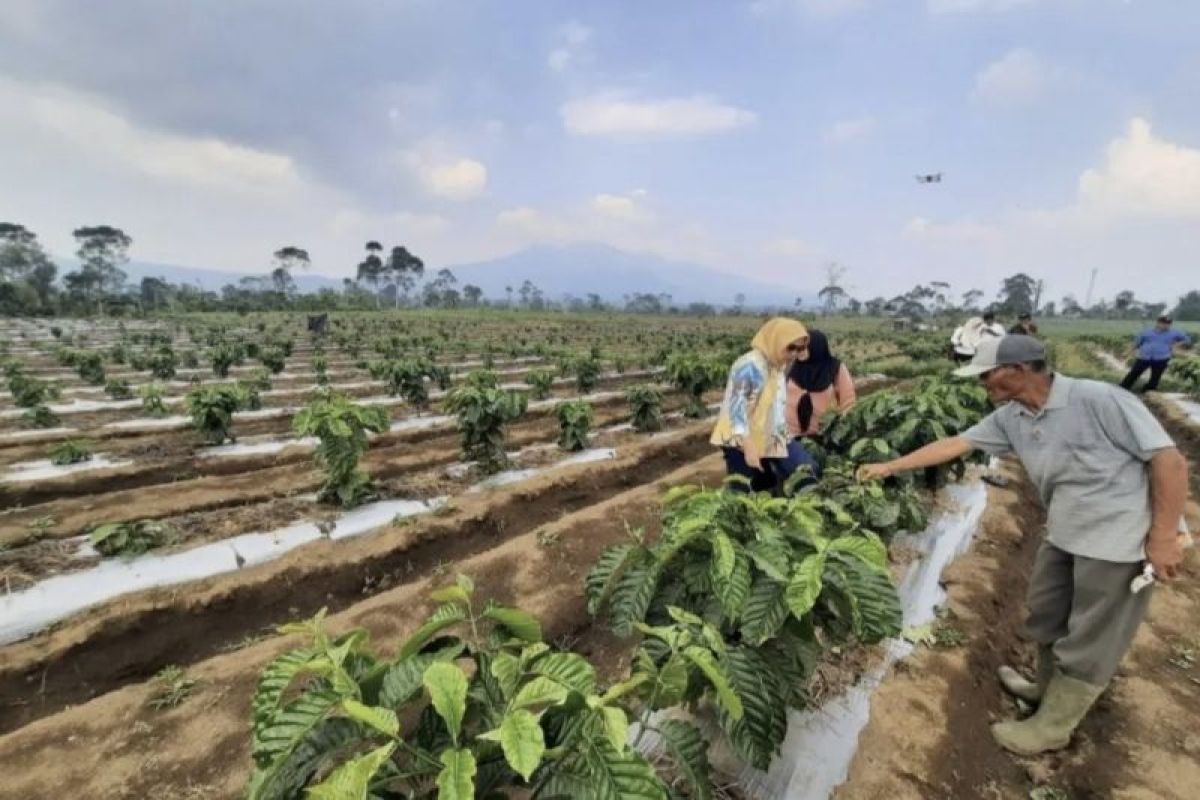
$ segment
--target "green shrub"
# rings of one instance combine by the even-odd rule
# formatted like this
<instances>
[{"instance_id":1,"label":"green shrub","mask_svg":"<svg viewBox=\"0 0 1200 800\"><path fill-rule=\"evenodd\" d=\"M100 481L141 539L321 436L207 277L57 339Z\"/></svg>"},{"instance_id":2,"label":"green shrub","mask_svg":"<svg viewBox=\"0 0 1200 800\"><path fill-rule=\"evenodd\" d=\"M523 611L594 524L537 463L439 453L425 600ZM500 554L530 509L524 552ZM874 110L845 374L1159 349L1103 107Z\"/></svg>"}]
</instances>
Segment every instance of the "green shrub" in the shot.
<instances>
[{"instance_id":1,"label":"green shrub","mask_svg":"<svg viewBox=\"0 0 1200 800\"><path fill-rule=\"evenodd\" d=\"M506 426L526 411L527 399L524 394L504 391L494 387L495 375L489 372L471 372L466 384L451 391L446 402L448 412L457 416L462 438L462 449L466 459L476 461L483 472L489 474L503 469L508 463L505 447ZM491 376L493 387L474 385L486 382L486 376Z\"/></svg>"},{"instance_id":2,"label":"green shrub","mask_svg":"<svg viewBox=\"0 0 1200 800\"><path fill-rule=\"evenodd\" d=\"M177 540L177 533L166 523L153 520L141 520L143 521L103 524L90 531L89 540L95 549L105 556L120 556L129 557L139 555L156 548L173 543Z\"/></svg>"},{"instance_id":3,"label":"green shrub","mask_svg":"<svg viewBox=\"0 0 1200 800\"><path fill-rule=\"evenodd\" d=\"M52 465L65 465L83 462L92 459L93 444L85 440L68 440L50 448L48 455Z\"/></svg>"},{"instance_id":4,"label":"green shrub","mask_svg":"<svg viewBox=\"0 0 1200 800\"><path fill-rule=\"evenodd\" d=\"M166 415L168 411L163 399L164 395L164 388L161 384L155 383L144 385L139 393L142 400L142 411L152 417L160 417Z\"/></svg>"},{"instance_id":5,"label":"green shrub","mask_svg":"<svg viewBox=\"0 0 1200 800\"><path fill-rule=\"evenodd\" d=\"M550 396L554 381L554 372L549 369L536 369L528 372L524 378L524 382L531 387L531 397L536 400L543 400Z\"/></svg>"},{"instance_id":6,"label":"green shrub","mask_svg":"<svg viewBox=\"0 0 1200 800\"><path fill-rule=\"evenodd\" d=\"M666 374L669 381L686 395L687 400L684 412L685 416L692 418L702 418L708 413L703 398L704 394L723 385L727 377L729 365L714 359L703 358L691 353L677 353L669 358L666 365Z\"/></svg>"},{"instance_id":7,"label":"green shrub","mask_svg":"<svg viewBox=\"0 0 1200 800\"><path fill-rule=\"evenodd\" d=\"M57 426L61 420L51 411L49 407L43 404L39 404L28 408L22 415L22 419L25 425L32 428L41 429L51 428Z\"/></svg>"},{"instance_id":8,"label":"green shrub","mask_svg":"<svg viewBox=\"0 0 1200 800\"><path fill-rule=\"evenodd\" d=\"M233 413L240 409L244 400L243 393L235 386L221 385L202 387L193 390L186 395L186 407L194 428L201 436L205 443L212 445L219 445L227 439L235 441L231 431Z\"/></svg>"},{"instance_id":9,"label":"green shrub","mask_svg":"<svg viewBox=\"0 0 1200 800\"><path fill-rule=\"evenodd\" d=\"M650 711L683 702L683 689L720 683L724 677L707 642L683 628L667 633L677 654L669 672L660 671L647 656L627 680L602 691L593 665L580 654L555 650L543 641L539 620L519 609L488 602L481 610L474 601L472 581L461 575L456 583L432 593L439 608L402 644L396 659L383 659L369 645L365 631L353 630L335 638L324 632L323 611L309 622L281 627L281 632L307 634L306 644L275 659L264 670L252 703L252 772L247 800L289 800L293 798L437 797L446 800L512 796L667 800L668 796L712 797L706 742L697 728L679 720L655 721ZM665 741L664 771L673 778L670 785L628 740L631 717L640 714L643 731L652 730ZM734 697L722 691L729 713L741 716Z\"/></svg>"},{"instance_id":10,"label":"green shrub","mask_svg":"<svg viewBox=\"0 0 1200 800\"><path fill-rule=\"evenodd\" d=\"M582 394L590 393L596 388L601 371L601 363L597 358L590 357L577 360L574 366L574 372L577 390Z\"/></svg>"},{"instance_id":11,"label":"green shrub","mask_svg":"<svg viewBox=\"0 0 1200 800\"><path fill-rule=\"evenodd\" d=\"M369 477L357 468L360 457L368 447L367 432L379 433L388 430L389 419L385 410L378 406L363 406L355 404L343 395L331 394L316 398L306 407L297 413L293 420L293 430L299 436L315 436L320 440L315 453L318 466L325 472L326 478L318 497L323 502L333 502L345 507L355 506L375 496Z\"/></svg>"},{"instance_id":12,"label":"green shrub","mask_svg":"<svg viewBox=\"0 0 1200 800\"><path fill-rule=\"evenodd\" d=\"M593 408L588 402L581 400L571 400L558 403L554 408L554 413L559 423L559 431L558 444L561 449L568 451L577 451L585 449L588 444L588 436L593 419Z\"/></svg>"},{"instance_id":13,"label":"green shrub","mask_svg":"<svg viewBox=\"0 0 1200 800\"><path fill-rule=\"evenodd\" d=\"M662 403L662 393L655 387L646 383L628 388L626 395L630 407L631 423L635 431L642 432L651 432L660 430L663 426Z\"/></svg>"},{"instance_id":14,"label":"green shrub","mask_svg":"<svg viewBox=\"0 0 1200 800\"><path fill-rule=\"evenodd\" d=\"M105 386L105 393L114 400L121 400L130 399L133 395L132 389L128 381L124 379L110 379Z\"/></svg>"}]
</instances>

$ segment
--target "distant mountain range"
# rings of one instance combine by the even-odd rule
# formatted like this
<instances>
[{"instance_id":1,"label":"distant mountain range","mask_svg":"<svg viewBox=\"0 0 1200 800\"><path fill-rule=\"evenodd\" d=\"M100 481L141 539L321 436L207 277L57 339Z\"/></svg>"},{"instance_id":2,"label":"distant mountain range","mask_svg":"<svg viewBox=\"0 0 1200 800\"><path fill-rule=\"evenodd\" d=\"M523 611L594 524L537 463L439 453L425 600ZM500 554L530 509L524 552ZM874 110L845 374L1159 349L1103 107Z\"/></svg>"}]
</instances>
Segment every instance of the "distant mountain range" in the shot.
<instances>
[{"instance_id":1,"label":"distant mountain range","mask_svg":"<svg viewBox=\"0 0 1200 800\"><path fill-rule=\"evenodd\" d=\"M560 246L539 245L488 261L446 266L458 278L459 286L477 284L488 299L505 299L507 286L516 294L524 280L530 280L549 300L559 300L568 295L582 299L591 292L612 303L632 293L668 294L675 305L700 302L721 306L733 305L738 294L744 294L746 306L792 306L797 296L804 296L806 306L816 302L813 293L722 272L699 264L667 260L653 255L629 252L601 244L573 244ZM154 263L132 261L124 266L131 282L137 283L144 277L159 277L174 283L188 283L211 291L244 278L247 274ZM342 278L296 271L293 276L301 292L315 292L325 288L341 290ZM427 278L441 266L427 265Z\"/></svg>"}]
</instances>

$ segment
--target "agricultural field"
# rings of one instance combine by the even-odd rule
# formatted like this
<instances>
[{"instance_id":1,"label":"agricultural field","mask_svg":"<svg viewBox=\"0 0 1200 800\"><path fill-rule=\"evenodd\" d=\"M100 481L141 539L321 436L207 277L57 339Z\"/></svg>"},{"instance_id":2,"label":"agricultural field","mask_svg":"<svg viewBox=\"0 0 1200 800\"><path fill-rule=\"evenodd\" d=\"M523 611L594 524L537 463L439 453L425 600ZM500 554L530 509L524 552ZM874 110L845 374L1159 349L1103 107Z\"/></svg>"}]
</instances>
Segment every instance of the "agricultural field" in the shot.
<instances>
[{"instance_id":1,"label":"agricultural field","mask_svg":"<svg viewBox=\"0 0 1200 800\"><path fill-rule=\"evenodd\" d=\"M986 720L1013 713L991 675L1019 652L1020 598L1044 521L1032 488L1014 464L963 463L878 485L858 484L853 469L964 429L990 410L979 386L947 379L946 333L894 332L884 320L828 320L835 351L853 370L861 402L829 421L819 453L824 477L778 498L723 491L724 462L708 441L730 361L745 350L760 320L742 316L710 317L405 311L332 314L324 331L299 314L193 315L134 321L16 319L0 322L0 767L0 798L794 797L1194 797L1200 746L1191 721L1200 710L1200 591L1192 580L1162 589L1124 675L1067 755L1016 762L989 748ZM1128 333L1064 327L1049 332L1050 356L1071 375L1119 381ZM1193 495L1200 455L1200 373L1193 358L1175 365L1161 393L1146 399L1193 461ZM1008 476L1005 488L980 482L985 469Z\"/></svg>"}]
</instances>

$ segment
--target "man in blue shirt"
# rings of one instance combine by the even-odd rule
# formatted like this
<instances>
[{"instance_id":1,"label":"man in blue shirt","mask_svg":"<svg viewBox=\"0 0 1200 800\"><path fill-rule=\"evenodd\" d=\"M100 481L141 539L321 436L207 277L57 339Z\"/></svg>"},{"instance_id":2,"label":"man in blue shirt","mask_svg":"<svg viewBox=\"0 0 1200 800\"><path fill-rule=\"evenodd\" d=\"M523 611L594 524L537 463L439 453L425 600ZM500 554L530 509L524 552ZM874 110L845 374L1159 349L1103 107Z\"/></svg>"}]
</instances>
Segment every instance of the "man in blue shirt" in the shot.
<instances>
[{"instance_id":1,"label":"man in blue shirt","mask_svg":"<svg viewBox=\"0 0 1200 800\"><path fill-rule=\"evenodd\" d=\"M1190 338L1181 331L1172 329L1172 319L1164 314L1158 318L1155 326L1144 330L1135 337L1134 344L1137 357L1132 367L1121 383L1121 387L1132 391L1135 383L1146 370L1150 369L1150 377L1144 388L1144 392L1157 390L1160 379L1177 347L1190 344Z\"/></svg>"}]
</instances>

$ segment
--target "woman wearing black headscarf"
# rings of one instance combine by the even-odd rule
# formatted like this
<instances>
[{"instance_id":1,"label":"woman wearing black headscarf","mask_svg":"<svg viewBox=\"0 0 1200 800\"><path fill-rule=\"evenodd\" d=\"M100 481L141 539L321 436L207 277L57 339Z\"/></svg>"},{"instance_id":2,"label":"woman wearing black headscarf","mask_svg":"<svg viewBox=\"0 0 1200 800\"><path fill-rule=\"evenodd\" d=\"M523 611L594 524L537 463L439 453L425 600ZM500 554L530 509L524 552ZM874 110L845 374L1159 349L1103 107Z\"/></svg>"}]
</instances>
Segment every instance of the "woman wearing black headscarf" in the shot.
<instances>
[{"instance_id":1,"label":"woman wearing black headscarf","mask_svg":"<svg viewBox=\"0 0 1200 800\"><path fill-rule=\"evenodd\" d=\"M829 409L845 410L855 404L856 396L853 380L846 366L831 353L826 335L820 331L811 329L808 351L799 353L788 374L787 385L787 418L789 431L793 437L814 436L820 433L821 416Z\"/></svg>"}]
</instances>

